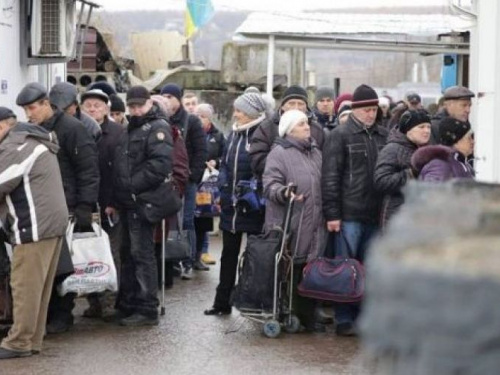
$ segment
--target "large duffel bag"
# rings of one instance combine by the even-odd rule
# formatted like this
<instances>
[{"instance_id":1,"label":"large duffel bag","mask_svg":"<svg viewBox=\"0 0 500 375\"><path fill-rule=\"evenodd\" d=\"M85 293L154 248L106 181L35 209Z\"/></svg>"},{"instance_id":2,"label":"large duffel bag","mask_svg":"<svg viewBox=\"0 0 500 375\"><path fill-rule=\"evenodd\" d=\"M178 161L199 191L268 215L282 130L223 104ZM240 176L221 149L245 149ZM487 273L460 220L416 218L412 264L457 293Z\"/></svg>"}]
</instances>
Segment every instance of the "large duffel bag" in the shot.
<instances>
[{"instance_id":1,"label":"large duffel bag","mask_svg":"<svg viewBox=\"0 0 500 375\"><path fill-rule=\"evenodd\" d=\"M283 233L281 229L277 229L261 235L249 236L245 251L242 255L238 269L238 282L233 291L232 296L232 305L240 310L272 310L273 304L275 258L280 249Z\"/></svg>"}]
</instances>

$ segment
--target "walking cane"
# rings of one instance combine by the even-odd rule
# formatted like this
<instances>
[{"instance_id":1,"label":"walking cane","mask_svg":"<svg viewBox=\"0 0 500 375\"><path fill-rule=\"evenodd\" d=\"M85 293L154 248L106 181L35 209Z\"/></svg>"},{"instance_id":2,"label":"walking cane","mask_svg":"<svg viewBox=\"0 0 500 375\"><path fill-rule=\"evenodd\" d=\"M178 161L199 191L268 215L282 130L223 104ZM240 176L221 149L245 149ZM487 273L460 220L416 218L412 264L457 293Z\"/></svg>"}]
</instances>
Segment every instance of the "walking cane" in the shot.
<instances>
[{"instance_id":1,"label":"walking cane","mask_svg":"<svg viewBox=\"0 0 500 375\"><path fill-rule=\"evenodd\" d=\"M165 236L165 232L166 226L165 219L163 219L161 224L162 228L162 247L161 264L162 262L161 269L161 290L162 294L161 301L161 306L160 315L163 316L165 315L165 240L166 242Z\"/></svg>"}]
</instances>

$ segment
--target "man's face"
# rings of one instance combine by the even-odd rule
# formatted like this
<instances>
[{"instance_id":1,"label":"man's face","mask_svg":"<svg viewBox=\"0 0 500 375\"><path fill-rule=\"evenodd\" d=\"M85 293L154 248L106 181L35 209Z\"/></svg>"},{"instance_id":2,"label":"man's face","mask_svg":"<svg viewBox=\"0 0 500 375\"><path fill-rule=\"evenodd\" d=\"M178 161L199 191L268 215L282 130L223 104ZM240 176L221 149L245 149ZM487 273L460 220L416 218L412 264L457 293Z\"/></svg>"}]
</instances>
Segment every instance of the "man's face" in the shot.
<instances>
[{"instance_id":1,"label":"man's face","mask_svg":"<svg viewBox=\"0 0 500 375\"><path fill-rule=\"evenodd\" d=\"M110 115L113 120L114 121L119 124L122 124L125 116L125 114L124 112L112 111L114 112L110 112Z\"/></svg>"},{"instance_id":2,"label":"man's face","mask_svg":"<svg viewBox=\"0 0 500 375\"><path fill-rule=\"evenodd\" d=\"M23 107L27 118L29 122L35 124L39 125L48 120L52 117L54 113L51 107L48 99L44 99L34 102Z\"/></svg>"},{"instance_id":3,"label":"man's face","mask_svg":"<svg viewBox=\"0 0 500 375\"><path fill-rule=\"evenodd\" d=\"M181 104L178 99L174 96L170 94L164 94L163 97L167 99L169 106L169 107L172 111L173 114L175 114L178 110L180 108Z\"/></svg>"},{"instance_id":4,"label":"man's face","mask_svg":"<svg viewBox=\"0 0 500 375\"><path fill-rule=\"evenodd\" d=\"M14 118L7 118L7 119L0 121L0 140L2 140L10 129L16 124L16 119Z\"/></svg>"},{"instance_id":5,"label":"man's face","mask_svg":"<svg viewBox=\"0 0 500 375\"><path fill-rule=\"evenodd\" d=\"M148 99L145 103L141 105L139 104L128 105L129 112L131 116L135 116L140 117L145 115L151 110L153 103L151 99Z\"/></svg>"},{"instance_id":6,"label":"man's face","mask_svg":"<svg viewBox=\"0 0 500 375\"><path fill-rule=\"evenodd\" d=\"M471 109L472 104L470 99L457 99L455 100L449 100L445 101L445 107L449 115L454 118L461 121L468 121Z\"/></svg>"},{"instance_id":7,"label":"man's face","mask_svg":"<svg viewBox=\"0 0 500 375\"><path fill-rule=\"evenodd\" d=\"M82 109L90 116L100 124L102 124L105 118L109 112L109 107L106 103L99 99L93 98L87 98L82 104Z\"/></svg>"},{"instance_id":8,"label":"man's face","mask_svg":"<svg viewBox=\"0 0 500 375\"><path fill-rule=\"evenodd\" d=\"M352 112L355 118L367 127L370 127L374 125L376 118L377 114L378 106L370 106L368 107L356 108L352 110Z\"/></svg>"},{"instance_id":9,"label":"man's face","mask_svg":"<svg viewBox=\"0 0 500 375\"><path fill-rule=\"evenodd\" d=\"M291 99L287 101L281 106L282 111L285 112L290 111L288 110L296 109L306 113L307 109L307 103L304 101L300 99Z\"/></svg>"},{"instance_id":10,"label":"man's face","mask_svg":"<svg viewBox=\"0 0 500 375\"><path fill-rule=\"evenodd\" d=\"M331 98L326 97L328 98L323 98L317 102L317 108L320 113L323 114L331 115L333 112L334 104L334 100Z\"/></svg>"},{"instance_id":11,"label":"man's face","mask_svg":"<svg viewBox=\"0 0 500 375\"><path fill-rule=\"evenodd\" d=\"M196 108L198 104L198 100L196 96L188 98L183 98L182 100L182 104L184 108L188 113L193 114L195 113Z\"/></svg>"},{"instance_id":12,"label":"man's face","mask_svg":"<svg viewBox=\"0 0 500 375\"><path fill-rule=\"evenodd\" d=\"M411 110L415 110L422 109L423 107L421 103L422 102L415 101L413 102L409 102L408 105L408 109Z\"/></svg>"},{"instance_id":13,"label":"man's face","mask_svg":"<svg viewBox=\"0 0 500 375\"><path fill-rule=\"evenodd\" d=\"M65 113L71 116L75 116L77 111L77 104L75 103L73 103L64 110Z\"/></svg>"}]
</instances>

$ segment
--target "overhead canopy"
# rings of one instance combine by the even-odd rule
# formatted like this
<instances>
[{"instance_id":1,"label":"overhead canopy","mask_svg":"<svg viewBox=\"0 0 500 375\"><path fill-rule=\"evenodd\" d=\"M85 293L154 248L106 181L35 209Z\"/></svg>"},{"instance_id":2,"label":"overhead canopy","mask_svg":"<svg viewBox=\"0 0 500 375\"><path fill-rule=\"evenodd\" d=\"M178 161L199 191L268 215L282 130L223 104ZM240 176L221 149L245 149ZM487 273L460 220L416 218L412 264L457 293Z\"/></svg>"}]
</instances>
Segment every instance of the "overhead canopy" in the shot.
<instances>
[{"instance_id":1,"label":"overhead canopy","mask_svg":"<svg viewBox=\"0 0 500 375\"><path fill-rule=\"evenodd\" d=\"M274 36L276 45L284 46L309 48L389 51L431 53L446 53L469 54L469 43L453 41L437 41L437 36L443 34L458 33L468 31L471 27L471 21L449 14L400 14L320 13L291 13L287 14L261 13L251 13L236 31L234 41L267 43L270 35ZM436 37L436 41L429 41L429 37ZM412 36L411 40L407 40L407 36Z\"/></svg>"}]
</instances>

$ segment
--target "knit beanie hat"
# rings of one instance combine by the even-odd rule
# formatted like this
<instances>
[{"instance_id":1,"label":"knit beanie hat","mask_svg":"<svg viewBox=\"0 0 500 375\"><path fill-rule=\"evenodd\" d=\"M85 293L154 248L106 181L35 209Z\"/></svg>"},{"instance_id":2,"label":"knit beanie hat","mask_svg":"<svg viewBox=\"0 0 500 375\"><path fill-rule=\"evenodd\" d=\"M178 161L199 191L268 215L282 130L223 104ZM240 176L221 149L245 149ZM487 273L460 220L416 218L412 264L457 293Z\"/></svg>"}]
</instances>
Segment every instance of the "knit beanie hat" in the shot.
<instances>
[{"instance_id":1,"label":"knit beanie hat","mask_svg":"<svg viewBox=\"0 0 500 375\"><path fill-rule=\"evenodd\" d=\"M113 112L125 112L125 105L122 99L117 95L111 95L110 98L111 106L110 111Z\"/></svg>"},{"instance_id":2,"label":"knit beanie hat","mask_svg":"<svg viewBox=\"0 0 500 375\"><path fill-rule=\"evenodd\" d=\"M439 132L442 144L446 146L452 146L465 136L471 129L471 125L468 121L464 122L458 120L451 117L445 117L439 124Z\"/></svg>"},{"instance_id":3,"label":"knit beanie hat","mask_svg":"<svg viewBox=\"0 0 500 375\"><path fill-rule=\"evenodd\" d=\"M339 110L341 107L343 102L347 101L351 102L352 100L352 94L348 93L344 93L340 95L339 95L336 100L334 106L334 112L337 116L339 114Z\"/></svg>"},{"instance_id":4,"label":"knit beanie hat","mask_svg":"<svg viewBox=\"0 0 500 375\"><path fill-rule=\"evenodd\" d=\"M249 93L255 93L260 94L260 90L256 87L254 86L250 86L245 89L244 94Z\"/></svg>"},{"instance_id":5,"label":"knit beanie hat","mask_svg":"<svg viewBox=\"0 0 500 375\"><path fill-rule=\"evenodd\" d=\"M279 137L283 137L291 132L296 125L303 120L308 121L307 115L303 112L299 110L294 109L286 112L281 116L279 123Z\"/></svg>"},{"instance_id":6,"label":"knit beanie hat","mask_svg":"<svg viewBox=\"0 0 500 375\"><path fill-rule=\"evenodd\" d=\"M352 104L351 105L352 109L373 106L378 106L379 100L378 96L374 89L367 85L363 84L356 88L353 94Z\"/></svg>"},{"instance_id":7,"label":"knit beanie hat","mask_svg":"<svg viewBox=\"0 0 500 375\"><path fill-rule=\"evenodd\" d=\"M408 110L403 113L399 121L399 131L404 134L405 134L414 127L419 125L423 123L430 123L431 119L427 112L424 110Z\"/></svg>"},{"instance_id":8,"label":"knit beanie hat","mask_svg":"<svg viewBox=\"0 0 500 375\"><path fill-rule=\"evenodd\" d=\"M308 107L308 95L306 90L302 87L298 85L292 85L286 89L281 99L281 106L282 106L288 101L292 99L298 99L303 100L306 104Z\"/></svg>"},{"instance_id":9,"label":"knit beanie hat","mask_svg":"<svg viewBox=\"0 0 500 375\"><path fill-rule=\"evenodd\" d=\"M247 93L239 96L234 102L234 108L235 108L248 115L249 117L254 119L259 117L262 113L266 112L267 108L266 102L265 102L260 94L254 93Z\"/></svg>"},{"instance_id":10,"label":"knit beanie hat","mask_svg":"<svg viewBox=\"0 0 500 375\"><path fill-rule=\"evenodd\" d=\"M181 102L183 94L183 90L179 85L172 83L169 83L162 87L160 94L163 95L168 94L173 96L179 100L179 102Z\"/></svg>"},{"instance_id":11,"label":"knit beanie hat","mask_svg":"<svg viewBox=\"0 0 500 375\"><path fill-rule=\"evenodd\" d=\"M331 98L333 101L334 97L334 91L332 88L328 87L324 86L326 87L321 87L316 90L315 95L315 101L316 103L325 98Z\"/></svg>"}]
</instances>

